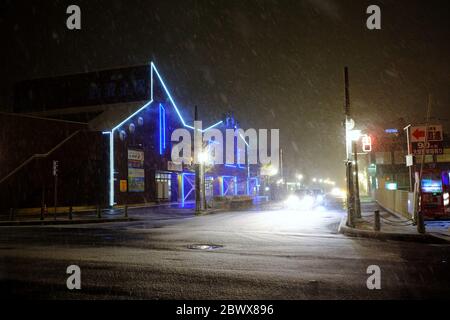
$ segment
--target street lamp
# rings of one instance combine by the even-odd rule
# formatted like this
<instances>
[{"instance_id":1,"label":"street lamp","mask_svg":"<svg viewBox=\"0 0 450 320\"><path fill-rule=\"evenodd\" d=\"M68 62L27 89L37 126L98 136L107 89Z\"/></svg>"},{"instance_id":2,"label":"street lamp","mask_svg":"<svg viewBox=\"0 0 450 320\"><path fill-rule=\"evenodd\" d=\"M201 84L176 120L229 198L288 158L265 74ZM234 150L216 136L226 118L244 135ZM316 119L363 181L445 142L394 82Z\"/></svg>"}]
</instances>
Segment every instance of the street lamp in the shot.
<instances>
[{"instance_id":1,"label":"street lamp","mask_svg":"<svg viewBox=\"0 0 450 320\"><path fill-rule=\"evenodd\" d=\"M355 192L353 192L354 201L355 201L354 211L359 219L361 216L360 198L359 193L359 187L358 166L358 162L357 155L356 144L359 139L364 136L360 130L347 130L347 143L350 147L350 158L353 151L353 162L355 169L353 173L355 179L354 184Z\"/></svg>"},{"instance_id":2,"label":"street lamp","mask_svg":"<svg viewBox=\"0 0 450 320\"><path fill-rule=\"evenodd\" d=\"M274 176L278 174L278 169L275 167L271 165L270 166L268 170L269 177L270 176Z\"/></svg>"},{"instance_id":3,"label":"street lamp","mask_svg":"<svg viewBox=\"0 0 450 320\"><path fill-rule=\"evenodd\" d=\"M209 160L209 156L208 152L203 151L199 153L198 158L200 163L203 164L207 163Z\"/></svg>"},{"instance_id":4,"label":"street lamp","mask_svg":"<svg viewBox=\"0 0 450 320\"><path fill-rule=\"evenodd\" d=\"M351 141L358 141L362 135L361 130L350 130L348 133L348 139Z\"/></svg>"}]
</instances>

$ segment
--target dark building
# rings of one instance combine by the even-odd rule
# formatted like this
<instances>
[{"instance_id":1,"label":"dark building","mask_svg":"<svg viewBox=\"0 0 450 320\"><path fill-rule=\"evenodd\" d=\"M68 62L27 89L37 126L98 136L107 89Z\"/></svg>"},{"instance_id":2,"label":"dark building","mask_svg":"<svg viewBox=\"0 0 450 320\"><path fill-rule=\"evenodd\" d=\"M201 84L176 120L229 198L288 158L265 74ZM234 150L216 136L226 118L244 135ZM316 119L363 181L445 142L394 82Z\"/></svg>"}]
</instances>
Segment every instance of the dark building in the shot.
<instances>
[{"instance_id":1,"label":"dark building","mask_svg":"<svg viewBox=\"0 0 450 320\"><path fill-rule=\"evenodd\" d=\"M155 65L147 65L22 82L16 85L14 114L0 114L2 126L0 185L3 211L11 207L17 208L38 207L42 205L53 206L55 191L54 164L57 160L57 206L107 206L164 201L185 203L195 198L192 166L173 163L171 159L172 142L170 138L174 129L185 128L193 132L193 128L183 117L183 110L177 106ZM259 166L215 165L208 168L206 174L206 192L207 196L257 195L259 190ZM236 128L236 123L231 116L210 125L203 130Z\"/></svg>"}]
</instances>

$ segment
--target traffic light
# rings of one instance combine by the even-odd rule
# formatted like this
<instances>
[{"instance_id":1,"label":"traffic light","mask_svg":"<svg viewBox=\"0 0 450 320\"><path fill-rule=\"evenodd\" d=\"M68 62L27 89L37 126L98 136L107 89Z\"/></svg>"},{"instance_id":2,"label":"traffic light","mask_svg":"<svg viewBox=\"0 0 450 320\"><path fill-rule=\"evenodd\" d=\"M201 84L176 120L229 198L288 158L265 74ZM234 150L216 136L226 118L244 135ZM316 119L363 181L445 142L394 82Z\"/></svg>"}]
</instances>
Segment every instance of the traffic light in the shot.
<instances>
[{"instance_id":1,"label":"traffic light","mask_svg":"<svg viewBox=\"0 0 450 320\"><path fill-rule=\"evenodd\" d=\"M372 140L370 136L368 135L364 135L362 138L362 148L364 152L371 152L372 150Z\"/></svg>"}]
</instances>

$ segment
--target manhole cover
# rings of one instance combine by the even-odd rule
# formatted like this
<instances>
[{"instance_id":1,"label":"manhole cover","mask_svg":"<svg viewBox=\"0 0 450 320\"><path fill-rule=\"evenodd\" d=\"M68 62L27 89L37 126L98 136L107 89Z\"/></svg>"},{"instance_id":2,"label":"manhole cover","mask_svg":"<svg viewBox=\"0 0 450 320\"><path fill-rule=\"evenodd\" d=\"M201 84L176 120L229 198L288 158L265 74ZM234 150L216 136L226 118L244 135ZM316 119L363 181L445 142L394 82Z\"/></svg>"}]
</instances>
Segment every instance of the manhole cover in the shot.
<instances>
[{"instance_id":1,"label":"manhole cover","mask_svg":"<svg viewBox=\"0 0 450 320\"><path fill-rule=\"evenodd\" d=\"M204 244L190 244L192 245L188 245L188 249L197 250L213 250L218 249L224 247L220 245Z\"/></svg>"}]
</instances>

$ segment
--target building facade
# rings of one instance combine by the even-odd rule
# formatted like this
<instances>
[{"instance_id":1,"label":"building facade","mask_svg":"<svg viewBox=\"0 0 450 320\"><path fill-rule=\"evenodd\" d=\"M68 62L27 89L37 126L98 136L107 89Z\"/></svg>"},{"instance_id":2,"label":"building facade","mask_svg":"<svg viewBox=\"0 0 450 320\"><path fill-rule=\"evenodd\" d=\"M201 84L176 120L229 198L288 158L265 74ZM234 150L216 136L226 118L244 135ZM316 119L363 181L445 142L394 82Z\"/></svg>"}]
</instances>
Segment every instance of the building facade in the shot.
<instances>
[{"instance_id":1,"label":"building facade","mask_svg":"<svg viewBox=\"0 0 450 320\"><path fill-rule=\"evenodd\" d=\"M104 207L109 206L155 202L178 202L182 204L195 200L195 183L193 166L188 164L178 164L171 161L171 152L174 142L170 140L174 130L184 128L193 132L193 123L186 120L193 111L181 108L177 105L161 75L154 64L147 65L23 82L17 85L15 93L15 114L0 114L1 123L11 123L20 128L19 135L14 135L13 125L3 132L2 150L9 150L9 155L2 158L3 169L0 184L3 200L2 209L47 206L53 206L55 201L58 206L100 205ZM258 195L259 191L259 166L231 164L206 166L205 190L208 199L218 196ZM204 132L213 129L237 129L237 123L231 116L208 124L203 121ZM57 174L53 169L56 160ZM21 148L15 148L18 142Z\"/></svg>"}]
</instances>

